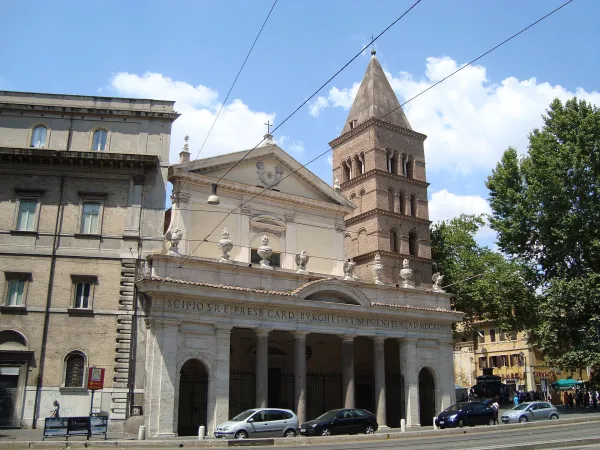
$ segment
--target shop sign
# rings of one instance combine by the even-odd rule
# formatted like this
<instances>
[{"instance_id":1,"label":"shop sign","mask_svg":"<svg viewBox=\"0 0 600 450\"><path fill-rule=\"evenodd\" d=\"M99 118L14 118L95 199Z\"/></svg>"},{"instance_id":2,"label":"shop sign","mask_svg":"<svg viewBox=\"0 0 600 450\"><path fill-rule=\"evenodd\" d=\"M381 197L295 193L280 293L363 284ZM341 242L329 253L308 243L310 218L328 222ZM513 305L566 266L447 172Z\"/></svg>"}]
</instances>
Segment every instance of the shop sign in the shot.
<instances>
[{"instance_id":1,"label":"shop sign","mask_svg":"<svg viewBox=\"0 0 600 450\"><path fill-rule=\"evenodd\" d=\"M93 391L94 390L98 390L103 389L104 377L105 369L103 368L90 367L88 370L88 389Z\"/></svg>"}]
</instances>

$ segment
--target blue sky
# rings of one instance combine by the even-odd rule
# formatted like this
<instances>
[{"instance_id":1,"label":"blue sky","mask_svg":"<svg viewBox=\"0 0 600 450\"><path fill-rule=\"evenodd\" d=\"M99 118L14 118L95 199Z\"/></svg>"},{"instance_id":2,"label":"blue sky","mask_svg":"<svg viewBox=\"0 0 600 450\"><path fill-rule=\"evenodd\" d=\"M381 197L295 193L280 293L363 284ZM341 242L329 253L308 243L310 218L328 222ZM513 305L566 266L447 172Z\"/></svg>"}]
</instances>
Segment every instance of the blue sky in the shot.
<instances>
[{"instance_id":1,"label":"blue sky","mask_svg":"<svg viewBox=\"0 0 600 450\"><path fill-rule=\"evenodd\" d=\"M271 0L218 2L194 1L97 2L3 0L2 9L4 19L0 34L0 89L90 95L138 96L177 100L176 108L183 113L173 129L172 162L180 149L183 135L189 134L192 154L196 155L207 130L271 4ZM562 10L482 60L408 105L405 110L414 129L430 136L426 142L431 218L437 221L464 212L487 212L485 179L508 144L525 151L527 132L541 124L541 115L553 97L567 98L575 94L600 105L600 85L598 56L600 1L576 0ZM377 34L414 2L405 0L279 1L203 153L209 155L250 148L257 144L265 130L263 121L280 121L368 42L368 35ZM493 1L467 0L424 0L376 43L377 55L402 101L563 3L555 0L513 0ZM368 63L369 54L360 57L319 94L323 99L304 108L275 134L278 142L302 163L327 150L329 141L338 135L354 93ZM324 157L308 167L327 182L331 182L331 167ZM493 234L483 231L480 240L491 245Z\"/></svg>"}]
</instances>

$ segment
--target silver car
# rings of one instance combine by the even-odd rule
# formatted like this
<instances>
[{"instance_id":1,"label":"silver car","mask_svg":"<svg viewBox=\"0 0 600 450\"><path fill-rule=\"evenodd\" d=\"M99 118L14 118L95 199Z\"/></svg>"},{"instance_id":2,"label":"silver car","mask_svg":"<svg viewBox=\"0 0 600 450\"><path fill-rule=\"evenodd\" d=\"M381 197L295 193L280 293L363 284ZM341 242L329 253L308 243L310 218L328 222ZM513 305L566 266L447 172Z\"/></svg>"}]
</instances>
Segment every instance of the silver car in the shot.
<instances>
[{"instance_id":1,"label":"silver car","mask_svg":"<svg viewBox=\"0 0 600 450\"><path fill-rule=\"evenodd\" d=\"M512 423L517 422L524 423L537 420L555 420L559 419L558 411L550 402L526 402L516 406L511 410L503 412L501 416L501 421L504 423Z\"/></svg>"},{"instance_id":2,"label":"silver car","mask_svg":"<svg viewBox=\"0 0 600 450\"><path fill-rule=\"evenodd\" d=\"M271 437L295 437L299 428L298 419L294 412L286 409L266 408L248 410L228 421L217 425L214 434L216 438L238 439Z\"/></svg>"}]
</instances>

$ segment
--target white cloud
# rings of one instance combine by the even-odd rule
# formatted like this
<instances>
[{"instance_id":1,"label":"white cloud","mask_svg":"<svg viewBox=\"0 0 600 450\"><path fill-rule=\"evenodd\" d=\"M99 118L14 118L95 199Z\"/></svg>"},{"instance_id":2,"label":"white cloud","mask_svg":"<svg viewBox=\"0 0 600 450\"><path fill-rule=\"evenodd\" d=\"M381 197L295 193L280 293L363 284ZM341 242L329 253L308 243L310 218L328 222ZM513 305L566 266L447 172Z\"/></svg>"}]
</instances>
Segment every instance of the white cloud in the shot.
<instances>
[{"instance_id":1,"label":"white cloud","mask_svg":"<svg viewBox=\"0 0 600 450\"><path fill-rule=\"evenodd\" d=\"M291 152L300 153L304 152L304 144L302 141L290 140L288 136L283 135L278 138L274 139L276 144L283 149ZM289 144L285 143L289 140Z\"/></svg>"},{"instance_id":2,"label":"white cloud","mask_svg":"<svg viewBox=\"0 0 600 450\"><path fill-rule=\"evenodd\" d=\"M489 170L496 164L504 150L511 144L524 153L527 146L527 137L533 128L542 126L542 115L554 98L558 97L563 101L575 95L600 106L600 92L588 92L579 87L574 93L561 86L538 81L534 78L520 80L511 76L498 83L491 82L487 77L486 70L484 66L469 66L454 76L407 104L404 108L413 129L428 135L425 145L428 171L450 171L461 174L467 174L475 170ZM426 59L426 69L423 78L407 73L401 73L396 77L385 73L402 102L409 99L454 71L459 67L456 61L448 57L431 57ZM358 88L358 82L350 88L340 89L336 87L331 88L327 97L320 97L310 105L310 114L316 117L326 107L336 107L349 108Z\"/></svg>"},{"instance_id":3,"label":"white cloud","mask_svg":"<svg viewBox=\"0 0 600 450\"><path fill-rule=\"evenodd\" d=\"M122 96L172 100L176 101L175 108L181 115L174 123L171 138L170 163L178 162L178 154L182 148L184 135L190 135L189 145L192 159L196 157L221 105L218 101L218 93L211 88L201 85L194 86L184 81L177 81L158 73L148 73L141 75L127 73L118 73L110 80L109 89ZM199 158L252 148L261 141L265 132L265 122L274 122L276 114L253 111L239 99L235 99L224 107ZM291 141L292 151L300 151L303 146L301 141Z\"/></svg>"},{"instance_id":4,"label":"white cloud","mask_svg":"<svg viewBox=\"0 0 600 450\"><path fill-rule=\"evenodd\" d=\"M444 189L431 194L431 198L428 204L430 220L434 222L451 219L462 214L473 214L477 215L481 214L488 215L492 213L491 208L487 200L478 195L460 195L454 194ZM487 242L495 239L496 235L494 231L486 225L479 230L476 237L479 241Z\"/></svg>"}]
</instances>

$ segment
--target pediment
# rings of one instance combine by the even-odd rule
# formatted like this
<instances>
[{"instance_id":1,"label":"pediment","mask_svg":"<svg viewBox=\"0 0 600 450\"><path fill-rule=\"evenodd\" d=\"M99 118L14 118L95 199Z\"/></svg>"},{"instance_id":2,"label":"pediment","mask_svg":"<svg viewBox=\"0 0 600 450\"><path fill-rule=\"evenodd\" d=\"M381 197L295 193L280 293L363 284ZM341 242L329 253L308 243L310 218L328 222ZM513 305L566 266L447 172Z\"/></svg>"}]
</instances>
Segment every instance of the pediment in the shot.
<instances>
[{"instance_id":1,"label":"pediment","mask_svg":"<svg viewBox=\"0 0 600 450\"><path fill-rule=\"evenodd\" d=\"M240 163L240 159L249 151L236 152L211 158L202 159L183 164L177 165L179 169L188 170L193 173L217 179L223 178L225 180L254 188L259 187L287 194L354 208L352 204L331 187L276 145L269 145L256 149Z\"/></svg>"}]
</instances>

